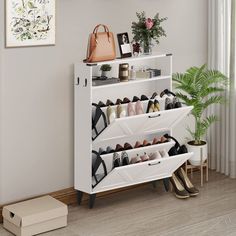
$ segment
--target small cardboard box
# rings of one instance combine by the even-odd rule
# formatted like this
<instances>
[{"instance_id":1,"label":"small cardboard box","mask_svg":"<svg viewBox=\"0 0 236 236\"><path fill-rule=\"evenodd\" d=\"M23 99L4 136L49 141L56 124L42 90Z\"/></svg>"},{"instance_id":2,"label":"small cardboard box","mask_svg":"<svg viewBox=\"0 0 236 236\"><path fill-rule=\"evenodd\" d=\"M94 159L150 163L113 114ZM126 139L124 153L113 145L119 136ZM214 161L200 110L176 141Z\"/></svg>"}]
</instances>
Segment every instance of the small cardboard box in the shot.
<instances>
[{"instance_id":1,"label":"small cardboard box","mask_svg":"<svg viewBox=\"0 0 236 236\"><path fill-rule=\"evenodd\" d=\"M57 200L49 196L42 197L26 201L11 205L5 206L3 209L3 226L9 231L18 236L29 236L41 233L63 227L65 227L67 224L68 207L64 204Z\"/></svg>"}]
</instances>

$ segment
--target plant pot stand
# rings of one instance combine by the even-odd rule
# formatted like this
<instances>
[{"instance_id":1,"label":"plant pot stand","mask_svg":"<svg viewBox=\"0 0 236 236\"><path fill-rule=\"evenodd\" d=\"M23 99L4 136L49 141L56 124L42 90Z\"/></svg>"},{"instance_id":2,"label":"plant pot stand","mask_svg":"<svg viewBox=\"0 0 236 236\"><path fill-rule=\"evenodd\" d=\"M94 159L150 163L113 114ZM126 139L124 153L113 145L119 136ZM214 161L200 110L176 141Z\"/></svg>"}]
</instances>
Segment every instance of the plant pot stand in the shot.
<instances>
[{"instance_id":1,"label":"plant pot stand","mask_svg":"<svg viewBox=\"0 0 236 236\"><path fill-rule=\"evenodd\" d=\"M203 163L202 159L201 157L201 164L198 166L192 165L188 163L188 161L185 162L185 170L188 175L188 171L190 168L191 178L193 178L193 169L198 169L200 170L201 180L201 188L203 185L204 171L204 167L206 171L206 181L207 183L209 178L208 169L208 157Z\"/></svg>"}]
</instances>

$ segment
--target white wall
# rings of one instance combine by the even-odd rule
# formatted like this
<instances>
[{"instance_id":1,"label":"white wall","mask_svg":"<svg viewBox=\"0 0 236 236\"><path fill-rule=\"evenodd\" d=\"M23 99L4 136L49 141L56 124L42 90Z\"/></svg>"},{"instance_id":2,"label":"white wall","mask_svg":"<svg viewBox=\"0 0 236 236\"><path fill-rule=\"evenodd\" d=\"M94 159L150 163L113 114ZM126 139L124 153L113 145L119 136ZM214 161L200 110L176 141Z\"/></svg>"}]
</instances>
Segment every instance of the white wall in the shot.
<instances>
[{"instance_id":1,"label":"white wall","mask_svg":"<svg viewBox=\"0 0 236 236\"><path fill-rule=\"evenodd\" d=\"M0 204L9 202L73 186L73 63L84 58L86 49L87 37L97 23L106 23L114 33L130 31L131 22L136 19L135 12L145 10L151 17L157 12L168 17L168 21L164 24L168 37L162 40L158 50L174 53L174 71L184 71L188 66L204 64L207 59L207 1L203 0L117 0L57 0L57 41L55 47L18 48L12 49L5 49L3 40L4 0L0 0L0 68L2 76L0 86L0 103L0 126L1 130L0 169ZM181 129L183 122L176 130L182 136Z\"/></svg>"}]
</instances>

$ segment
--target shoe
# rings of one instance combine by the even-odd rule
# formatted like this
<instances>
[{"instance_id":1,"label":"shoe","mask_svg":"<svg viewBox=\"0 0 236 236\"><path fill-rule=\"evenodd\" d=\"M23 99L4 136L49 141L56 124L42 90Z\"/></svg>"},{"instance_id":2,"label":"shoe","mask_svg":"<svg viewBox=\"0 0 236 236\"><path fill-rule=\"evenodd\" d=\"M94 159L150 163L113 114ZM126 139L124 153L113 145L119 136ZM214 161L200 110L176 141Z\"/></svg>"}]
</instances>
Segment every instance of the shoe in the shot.
<instances>
[{"instance_id":1,"label":"shoe","mask_svg":"<svg viewBox=\"0 0 236 236\"><path fill-rule=\"evenodd\" d=\"M144 155L140 156L141 161L144 162L149 160L149 157L145 152Z\"/></svg>"},{"instance_id":2,"label":"shoe","mask_svg":"<svg viewBox=\"0 0 236 236\"><path fill-rule=\"evenodd\" d=\"M113 155L113 168L119 167L121 165L120 156L119 154L115 152Z\"/></svg>"},{"instance_id":3,"label":"shoe","mask_svg":"<svg viewBox=\"0 0 236 236\"><path fill-rule=\"evenodd\" d=\"M165 95L169 96L169 94L173 93L167 89L166 89L162 91L160 95L160 97L163 97Z\"/></svg>"},{"instance_id":4,"label":"shoe","mask_svg":"<svg viewBox=\"0 0 236 236\"><path fill-rule=\"evenodd\" d=\"M151 97L150 99L155 99L155 98L158 94L155 92L154 92Z\"/></svg>"},{"instance_id":5,"label":"shoe","mask_svg":"<svg viewBox=\"0 0 236 236\"><path fill-rule=\"evenodd\" d=\"M139 148L144 146L140 143L142 142L137 141L135 144L134 148Z\"/></svg>"},{"instance_id":6,"label":"shoe","mask_svg":"<svg viewBox=\"0 0 236 236\"><path fill-rule=\"evenodd\" d=\"M106 107L106 103L105 105L102 101L99 101L98 106L101 107Z\"/></svg>"},{"instance_id":7,"label":"shoe","mask_svg":"<svg viewBox=\"0 0 236 236\"><path fill-rule=\"evenodd\" d=\"M182 107L182 104L177 97L174 97L173 100L173 106L174 108L178 108Z\"/></svg>"},{"instance_id":8,"label":"shoe","mask_svg":"<svg viewBox=\"0 0 236 236\"><path fill-rule=\"evenodd\" d=\"M115 151L112 147L108 146L106 150L107 154L114 153Z\"/></svg>"},{"instance_id":9,"label":"shoe","mask_svg":"<svg viewBox=\"0 0 236 236\"><path fill-rule=\"evenodd\" d=\"M121 154L121 156L122 166L129 165L129 159L128 155L124 150Z\"/></svg>"},{"instance_id":10,"label":"shoe","mask_svg":"<svg viewBox=\"0 0 236 236\"><path fill-rule=\"evenodd\" d=\"M154 103L154 112L156 112L160 111L160 105L158 100L155 100Z\"/></svg>"},{"instance_id":11,"label":"shoe","mask_svg":"<svg viewBox=\"0 0 236 236\"><path fill-rule=\"evenodd\" d=\"M160 140L161 143L165 143L168 142L168 139L163 136L162 136Z\"/></svg>"},{"instance_id":12,"label":"shoe","mask_svg":"<svg viewBox=\"0 0 236 236\"><path fill-rule=\"evenodd\" d=\"M143 141L143 146L145 147L146 146L150 146L152 144L150 143L146 140Z\"/></svg>"},{"instance_id":13,"label":"shoe","mask_svg":"<svg viewBox=\"0 0 236 236\"><path fill-rule=\"evenodd\" d=\"M141 95L141 101L149 100L147 96L143 95Z\"/></svg>"},{"instance_id":14,"label":"shoe","mask_svg":"<svg viewBox=\"0 0 236 236\"><path fill-rule=\"evenodd\" d=\"M136 115L144 114L143 106L141 102L142 101L137 101L135 105L135 109Z\"/></svg>"},{"instance_id":15,"label":"shoe","mask_svg":"<svg viewBox=\"0 0 236 236\"><path fill-rule=\"evenodd\" d=\"M125 143L124 145L124 149L127 150L133 149L133 148L129 143Z\"/></svg>"},{"instance_id":16,"label":"shoe","mask_svg":"<svg viewBox=\"0 0 236 236\"><path fill-rule=\"evenodd\" d=\"M116 101L116 105L122 104L123 103L121 99L117 99Z\"/></svg>"},{"instance_id":17,"label":"shoe","mask_svg":"<svg viewBox=\"0 0 236 236\"><path fill-rule=\"evenodd\" d=\"M165 109L168 110L173 109L174 108L173 103L172 103L170 98L166 98L165 103Z\"/></svg>"},{"instance_id":18,"label":"shoe","mask_svg":"<svg viewBox=\"0 0 236 236\"><path fill-rule=\"evenodd\" d=\"M153 139L152 145L155 145L160 143L159 139L156 137Z\"/></svg>"},{"instance_id":19,"label":"shoe","mask_svg":"<svg viewBox=\"0 0 236 236\"><path fill-rule=\"evenodd\" d=\"M155 109L153 101L150 100L148 103L147 109L146 113L150 113L154 112L154 107Z\"/></svg>"},{"instance_id":20,"label":"shoe","mask_svg":"<svg viewBox=\"0 0 236 236\"><path fill-rule=\"evenodd\" d=\"M169 155L168 152L164 149L160 151L159 151L162 157L162 158L166 158L170 156Z\"/></svg>"},{"instance_id":21,"label":"shoe","mask_svg":"<svg viewBox=\"0 0 236 236\"><path fill-rule=\"evenodd\" d=\"M123 99L123 104L132 102L126 97Z\"/></svg>"},{"instance_id":22,"label":"shoe","mask_svg":"<svg viewBox=\"0 0 236 236\"><path fill-rule=\"evenodd\" d=\"M99 152L97 152L101 155L104 155L108 153L104 150L105 149L99 148Z\"/></svg>"},{"instance_id":23,"label":"shoe","mask_svg":"<svg viewBox=\"0 0 236 236\"><path fill-rule=\"evenodd\" d=\"M106 103L106 106L113 106L115 104L110 100L108 99Z\"/></svg>"},{"instance_id":24,"label":"shoe","mask_svg":"<svg viewBox=\"0 0 236 236\"><path fill-rule=\"evenodd\" d=\"M124 148L119 144L117 144L116 147L115 151L117 152L124 151Z\"/></svg>"},{"instance_id":25,"label":"shoe","mask_svg":"<svg viewBox=\"0 0 236 236\"><path fill-rule=\"evenodd\" d=\"M137 96L134 96L132 102L136 102L140 100Z\"/></svg>"},{"instance_id":26,"label":"shoe","mask_svg":"<svg viewBox=\"0 0 236 236\"><path fill-rule=\"evenodd\" d=\"M110 106L110 104L107 108L107 115L109 124L110 124L117 118L116 115L115 108Z\"/></svg>"},{"instance_id":27,"label":"shoe","mask_svg":"<svg viewBox=\"0 0 236 236\"><path fill-rule=\"evenodd\" d=\"M171 182L174 189L175 195L176 197L181 199L185 199L190 197L189 193L186 191L184 187L181 183L177 176L173 173L171 178L170 179Z\"/></svg>"},{"instance_id":28,"label":"shoe","mask_svg":"<svg viewBox=\"0 0 236 236\"><path fill-rule=\"evenodd\" d=\"M149 160L161 159L162 157L159 151L155 151L155 152L149 154Z\"/></svg>"},{"instance_id":29,"label":"shoe","mask_svg":"<svg viewBox=\"0 0 236 236\"><path fill-rule=\"evenodd\" d=\"M128 110L128 116L134 116L135 114L134 108L132 103L130 101L127 108Z\"/></svg>"},{"instance_id":30,"label":"shoe","mask_svg":"<svg viewBox=\"0 0 236 236\"><path fill-rule=\"evenodd\" d=\"M121 105L119 104L117 107L117 114L118 118L126 117L126 112L125 108Z\"/></svg>"},{"instance_id":31,"label":"shoe","mask_svg":"<svg viewBox=\"0 0 236 236\"><path fill-rule=\"evenodd\" d=\"M190 196L195 196L199 194L199 190L198 189L194 187L183 168L179 168L176 172L176 174L182 182L185 188L188 192Z\"/></svg>"},{"instance_id":32,"label":"shoe","mask_svg":"<svg viewBox=\"0 0 236 236\"><path fill-rule=\"evenodd\" d=\"M138 154L136 155L138 156L131 158L130 164L134 164L142 162L142 161Z\"/></svg>"}]
</instances>

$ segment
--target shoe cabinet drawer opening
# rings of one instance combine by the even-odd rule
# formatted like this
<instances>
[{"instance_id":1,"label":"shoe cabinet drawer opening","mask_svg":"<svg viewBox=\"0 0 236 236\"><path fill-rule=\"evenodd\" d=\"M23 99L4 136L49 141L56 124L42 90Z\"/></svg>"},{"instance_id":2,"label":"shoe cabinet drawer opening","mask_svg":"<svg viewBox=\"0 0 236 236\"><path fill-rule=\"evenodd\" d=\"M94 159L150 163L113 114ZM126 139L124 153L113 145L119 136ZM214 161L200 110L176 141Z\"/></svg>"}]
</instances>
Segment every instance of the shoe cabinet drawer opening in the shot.
<instances>
[{"instance_id":1,"label":"shoe cabinet drawer opening","mask_svg":"<svg viewBox=\"0 0 236 236\"><path fill-rule=\"evenodd\" d=\"M107 140L105 141L97 142L93 143L93 150L97 151L98 153L100 148L106 151L108 147L111 149L115 150L117 145L118 144L119 144L124 147L124 144L127 143L134 147L137 142L141 142L142 144L145 140L148 142L152 144L155 138L156 139L160 140L165 134L171 134L169 129L167 129L159 132L153 132L146 134L142 134L136 135L136 134L122 138L115 138L108 141Z\"/></svg>"},{"instance_id":2,"label":"shoe cabinet drawer opening","mask_svg":"<svg viewBox=\"0 0 236 236\"><path fill-rule=\"evenodd\" d=\"M182 107L169 110L165 110L157 112L148 113L137 115L120 118L115 119L112 123L107 126L94 141L94 143L103 141L107 141L116 138L124 138L136 134L146 134L159 131L160 132L167 129L167 128L171 129L192 110L192 106L184 106Z\"/></svg>"},{"instance_id":3,"label":"shoe cabinet drawer opening","mask_svg":"<svg viewBox=\"0 0 236 236\"><path fill-rule=\"evenodd\" d=\"M125 97L130 98L131 102L134 96L140 97L144 95L151 98L152 94L156 92L158 95L163 91L166 89L172 90L170 86L169 86L171 79L172 78L167 76L159 79L158 76L156 80L150 80L146 79L146 82L142 83L122 82L119 84L123 84L128 86L114 86L107 88L105 87L100 89L92 90L92 102L95 103L99 103L100 100L101 101L105 104L108 99L110 100L115 104L116 100L119 99L123 100Z\"/></svg>"},{"instance_id":4,"label":"shoe cabinet drawer opening","mask_svg":"<svg viewBox=\"0 0 236 236\"><path fill-rule=\"evenodd\" d=\"M175 142L171 141L167 141L169 142L159 144L142 147L130 149L131 150L127 150L116 152L116 153L121 157L122 152L126 152L128 156L130 162L132 158L137 156L137 155L141 156L145 153L148 155L156 151L166 150L168 152L171 147L174 146ZM105 162L107 170L109 173L113 168L113 154L115 153L111 153L109 154L101 155L102 158Z\"/></svg>"},{"instance_id":5,"label":"shoe cabinet drawer opening","mask_svg":"<svg viewBox=\"0 0 236 236\"><path fill-rule=\"evenodd\" d=\"M189 159L193 153L186 153L180 155L172 156L155 160L133 164L112 169L108 174L93 190L94 193L99 192L106 191L108 190L142 183L156 180L171 177L172 173Z\"/></svg>"}]
</instances>

